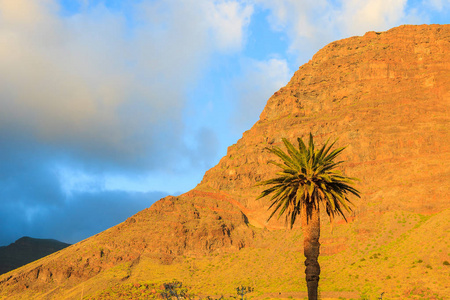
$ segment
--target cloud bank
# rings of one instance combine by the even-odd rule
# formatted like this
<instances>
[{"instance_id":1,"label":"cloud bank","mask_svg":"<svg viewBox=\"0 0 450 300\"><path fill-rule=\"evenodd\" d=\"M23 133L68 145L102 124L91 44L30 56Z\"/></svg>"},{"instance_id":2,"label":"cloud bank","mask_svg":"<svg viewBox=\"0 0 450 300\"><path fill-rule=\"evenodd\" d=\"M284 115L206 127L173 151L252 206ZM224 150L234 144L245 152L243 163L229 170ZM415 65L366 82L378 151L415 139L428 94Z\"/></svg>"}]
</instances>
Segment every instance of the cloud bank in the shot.
<instances>
[{"instance_id":1,"label":"cloud bank","mask_svg":"<svg viewBox=\"0 0 450 300\"><path fill-rule=\"evenodd\" d=\"M75 10L67 11L56 1L19 0L15 1L1 0L0 5L0 137L2 148L0 164L1 211L0 226L9 229L0 235L0 244L23 235L41 236L40 232L68 242L73 242L111 226L168 194L153 186L149 186L146 193L120 191L114 181L122 182L144 177L149 173L188 173L193 166L211 167L217 152L217 137L205 127L190 133L183 120L183 110L186 104L186 89L198 79L213 53L233 53L240 50L245 42L245 30L252 12L252 6L228 1L130 1L116 7L107 7L104 2L81 1ZM200 155L199 149L205 149L210 155ZM187 143L184 138L187 133L192 137ZM63 235L63 229L76 233Z\"/></svg>"}]
</instances>

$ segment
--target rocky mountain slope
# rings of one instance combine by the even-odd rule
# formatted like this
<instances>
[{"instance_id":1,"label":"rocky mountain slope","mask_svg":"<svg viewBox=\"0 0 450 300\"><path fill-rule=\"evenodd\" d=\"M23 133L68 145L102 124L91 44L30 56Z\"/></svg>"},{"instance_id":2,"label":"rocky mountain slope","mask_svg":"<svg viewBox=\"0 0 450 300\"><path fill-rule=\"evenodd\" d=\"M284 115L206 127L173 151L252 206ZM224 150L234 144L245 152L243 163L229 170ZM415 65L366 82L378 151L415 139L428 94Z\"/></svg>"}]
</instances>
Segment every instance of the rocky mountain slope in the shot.
<instances>
[{"instance_id":1,"label":"rocky mountain slope","mask_svg":"<svg viewBox=\"0 0 450 300\"><path fill-rule=\"evenodd\" d=\"M100 300L104 292L130 291L177 278L191 286L194 293L231 293L239 283L255 286L255 298L301 296L305 289L304 280L301 230L286 231L283 223L276 220L266 223L268 200L254 200L260 191L254 184L270 177L275 169L266 162L273 158L265 148L280 144L281 138L305 137L311 132L319 144L329 138L339 138L337 145L349 145L341 157L348 162L343 165L345 174L361 179L358 186L363 198L357 201L349 223L336 219L334 233L330 232L326 218L322 218L321 257L322 272L320 286L323 295L348 298L375 297L384 291L392 299L413 299L418 297L441 299L450 297L448 276L450 216L450 25L399 26L386 32L369 32L361 37L354 37L334 42L321 49L308 63L300 67L289 83L270 98L258 121L236 144L231 146L218 165L208 171L195 189L178 197L167 197L115 227L15 271L0 276L0 299L79 299L83 297Z\"/></svg>"},{"instance_id":2,"label":"rocky mountain slope","mask_svg":"<svg viewBox=\"0 0 450 300\"><path fill-rule=\"evenodd\" d=\"M0 247L0 274L5 273L36 260L67 247L71 245L52 239L39 239L28 237L22 237L13 243L7 246Z\"/></svg>"},{"instance_id":3,"label":"rocky mountain slope","mask_svg":"<svg viewBox=\"0 0 450 300\"><path fill-rule=\"evenodd\" d=\"M215 190L226 191L234 196L247 207L255 210L255 220L261 221L266 218L258 219L265 203L254 200L258 190L251 187L259 180L268 178L275 169L266 163L268 158L265 147L280 143L281 136L294 140L298 136L307 137L310 131L320 141L339 138L339 145L349 145L343 155L348 173L361 179L361 190L365 197L358 206L358 214L362 213L375 203L377 212L395 209L402 209L417 212L435 212L450 207L449 184L441 184L443 178L449 178L450 155L449 134L450 79L449 50L450 39L447 26L403 26L384 33L369 32L362 37L355 37L331 43L317 53L309 63L304 65L296 72L287 86L282 88L270 98L257 123L234 145L229 147L227 155L218 165L207 172L200 186L209 186Z\"/></svg>"}]
</instances>

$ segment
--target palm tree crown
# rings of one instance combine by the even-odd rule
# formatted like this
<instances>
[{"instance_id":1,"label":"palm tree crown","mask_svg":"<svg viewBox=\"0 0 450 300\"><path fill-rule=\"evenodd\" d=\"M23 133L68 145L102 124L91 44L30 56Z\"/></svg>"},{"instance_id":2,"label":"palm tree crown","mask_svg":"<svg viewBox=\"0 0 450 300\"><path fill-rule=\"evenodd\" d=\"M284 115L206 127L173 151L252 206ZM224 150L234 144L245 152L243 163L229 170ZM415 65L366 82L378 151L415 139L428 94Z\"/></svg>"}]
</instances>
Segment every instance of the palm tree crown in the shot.
<instances>
[{"instance_id":1,"label":"palm tree crown","mask_svg":"<svg viewBox=\"0 0 450 300\"><path fill-rule=\"evenodd\" d=\"M329 139L319 150L315 150L312 134L307 147L300 137L298 140L298 149L293 146L287 139L283 138L282 140L287 150L287 154L280 147L268 148L268 150L282 159L282 163L271 161L268 162L282 168L280 172L276 173L277 177L259 183L256 185L273 185L261 192L257 200L272 193L270 209L274 208L269 218L270 220L276 212L279 211L278 218L285 213L286 221L292 228L297 216L302 210L302 206L306 204L306 211L309 216L312 209L319 209L319 204L322 203L331 221L336 214L341 215L346 219L343 210L352 211L348 204L353 204L348 198L349 193L359 197L359 192L349 185L358 179L344 176L335 168L343 161L334 162L334 160L346 147L342 147L331 151L336 141L328 145Z\"/></svg>"}]
</instances>

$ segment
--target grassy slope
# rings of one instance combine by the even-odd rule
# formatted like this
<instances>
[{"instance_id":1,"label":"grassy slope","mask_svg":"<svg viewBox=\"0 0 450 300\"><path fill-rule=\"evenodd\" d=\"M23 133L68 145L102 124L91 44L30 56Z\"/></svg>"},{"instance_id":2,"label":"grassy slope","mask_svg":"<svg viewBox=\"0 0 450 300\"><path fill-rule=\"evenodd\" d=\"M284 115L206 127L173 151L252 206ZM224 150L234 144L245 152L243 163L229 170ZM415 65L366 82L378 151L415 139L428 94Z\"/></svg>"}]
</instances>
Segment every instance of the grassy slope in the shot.
<instances>
[{"instance_id":1,"label":"grassy slope","mask_svg":"<svg viewBox=\"0 0 450 300\"><path fill-rule=\"evenodd\" d=\"M328 225L324 221L321 238L330 246L341 237L350 236L346 250L333 255L321 255L320 260L322 270L320 288L324 299L352 298L359 299L377 299L381 292L385 292L383 299L448 299L450 295L450 266L445 265L444 261L450 261L449 245L450 219L450 208L434 215L423 215L399 211L370 216L337 227L332 234ZM272 232L255 229L257 238L253 247L243 249L237 252L202 258L186 257L171 265L161 265L144 256L134 263L124 263L108 270L64 293L64 298L80 299L82 292L85 299L102 299L101 295L111 299L128 299L124 295L129 294L131 299L146 299L153 289L162 283L176 279L186 284L193 293L204 295L234 295L236 287L242 284L253 286L256 290L248 297L258 299L291 297L302 298L305 290L302 245L302 236L299 230L286 231L282 230ZM56 290L44 295L33 295L33 298L44 299L49 296L58 298L61 294ZM114 291L105 293L112 286Z\"/></svg>"}]
</instances>

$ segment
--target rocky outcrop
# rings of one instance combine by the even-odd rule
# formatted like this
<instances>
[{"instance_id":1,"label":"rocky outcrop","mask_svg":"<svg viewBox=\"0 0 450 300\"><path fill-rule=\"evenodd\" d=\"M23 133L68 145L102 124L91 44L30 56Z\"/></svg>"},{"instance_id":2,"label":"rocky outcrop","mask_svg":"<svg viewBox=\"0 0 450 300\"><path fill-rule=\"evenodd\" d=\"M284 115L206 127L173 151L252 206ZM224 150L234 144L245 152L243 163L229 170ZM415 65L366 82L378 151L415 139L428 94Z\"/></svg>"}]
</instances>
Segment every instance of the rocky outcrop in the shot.
<instances>
[{"instance_id":1,"label":"rocky outcrop","mask_svg":"<svg viewBox=\"0 0 450 300\"><path fill-rule=\"evenodd\" d=\"M68 288L92 277L120 263L129 262L131 271L134 266L139 263L140 257L144 256L158 261L162 264L171 264L182 256L195 257L236 251L252 243L253 232L248 227L246 217L225 193L215 192L203 192L194 190L178 197L170 196L160 200L150 207L129 218L124 222L86 240L71 246L66 251L62 251L46 257L46 260L27 265L11 275L0 277L0 295L10 290L19 291L51 289L62 284ZM127 280L128 273L122 278Z\"/></svg>"},{"instance_id":2,"label":"rocky outcrop","mask_svg":"<svg viewBox=\"0 0 450 300\"><path fill-rule=\"evenodd\" d=\"M338 146L348 146L342 156L346 173L361 180L359 185L363 198L357 205L357 214L398 209L417 212L435 212L450 207L450 189L448 184L441 184L450 180L450 25L426 25L421 26L401 26L385 32L369 32L361 37L354 37L334 42L321 49L308 63L300 67L287 85L276 92L269 100L257 123L234 145L228 148L227 154L218 165L207 172L199 186L228 192L250 211L249 220L257 226L267 218L267 202L254 200L260 191L253 184L271 176L275 170L272 165L266 165L271 155L264 148L279 144L283 136L295 142L296 137L307 137L311 131L318 142L338 138Z\"/></svg>"}]
</instances>

